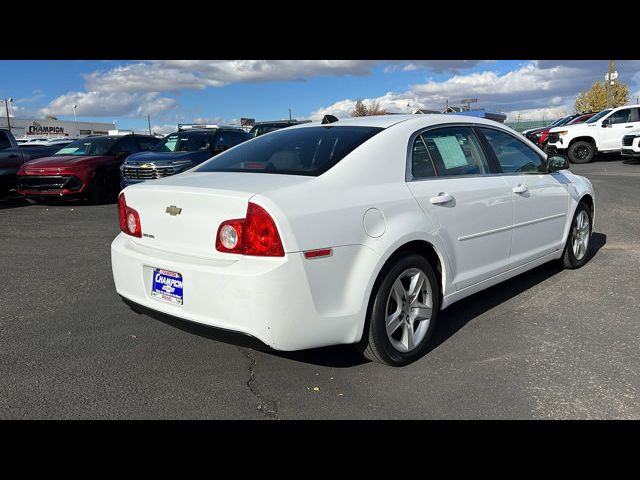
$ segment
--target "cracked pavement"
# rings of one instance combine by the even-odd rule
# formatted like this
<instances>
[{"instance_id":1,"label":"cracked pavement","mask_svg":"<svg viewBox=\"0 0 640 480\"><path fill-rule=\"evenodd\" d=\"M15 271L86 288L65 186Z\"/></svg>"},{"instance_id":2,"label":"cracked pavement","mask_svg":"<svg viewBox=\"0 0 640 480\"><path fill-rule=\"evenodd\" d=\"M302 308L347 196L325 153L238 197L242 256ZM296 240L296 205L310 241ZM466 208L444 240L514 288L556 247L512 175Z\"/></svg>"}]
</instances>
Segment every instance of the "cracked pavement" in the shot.
<instances>
[{"instance_id":1,"label":"cracked pavement","mask_svg":"<svg viewBox=\"0 0 640 480\"><path fill-rule=\"evenodd\" d=\"M593 259L579 271L562 271L549 264L451 306L443 312L433 337L431 353L419 361L400 370L365 362L349 345L292 353L265 352L214 339L206 327L162 321L132 312L116 295L111 276L109 246L118 229L116 205L83 205L31 206L18 199L0 201L0 269L3 281L0 297L0 419L144 418L201 419L534 418L640 418L640 327L638 274L640 259L640 163L606 157L590 165L571 165L574 172L587 175L593 181L597 196Z\"/></svg>"}]
</instances>

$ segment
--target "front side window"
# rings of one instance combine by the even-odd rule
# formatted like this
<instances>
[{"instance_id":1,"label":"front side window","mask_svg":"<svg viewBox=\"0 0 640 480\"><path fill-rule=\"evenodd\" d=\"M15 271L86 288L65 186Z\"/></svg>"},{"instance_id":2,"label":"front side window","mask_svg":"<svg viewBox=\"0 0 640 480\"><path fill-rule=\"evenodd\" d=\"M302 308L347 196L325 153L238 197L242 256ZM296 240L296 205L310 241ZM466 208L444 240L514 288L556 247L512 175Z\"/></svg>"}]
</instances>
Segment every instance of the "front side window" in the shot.
<instances>
[{"instance_id":1,"label":"front side window","mask_svg":"<svg viewBox=\"0 0 640 480\"><path fill-rule=\"evenodd\" d=\"M337 126L318 126L313 127L290 129L282 129L269 135L259 136L250 141L242 143L232 150L225 151L202 164L196 171L213 172L217 171L283 174L317 176L322 174L336 164L352 151L384 129L375 127Z\"/></svg>"},{"instance_id":2,"label":"front side window","mask_svg":"<svg viewBox=\"0 0 640 480\"><path fill-rule=\"evenodd\" d=\"M470 127L448 127L429 131L420 135L430 159L438 176L469 175L488 174L490 172L487 160L478 141ZM414 153L416 147L420 157L420 146L414 146ZM428 167L423 165L426 173Z\"/></svg>"},{"instance_id":3,"label":"front side window","mask_svg":"<svg viewBox=\"0 0 640 480\"><path fill-rule=\"evenodd\" d=\"M502 169L503 173L547 173L546 165L543 159L531 148L516 138L504 132L493 129L480 127L480 130L485 137L496 157Z\"/></svg>"},{"instance_id":4,"label":"front side window","mask_svg":"<svg viewBox=\"0 0 640 480\"><path fill-rule=\"evenodd\" d=\"M631 119L632 109L624 109L614 112L608 119L611 124L628 123L632 121Z\"/></svg>"}]
</instances>

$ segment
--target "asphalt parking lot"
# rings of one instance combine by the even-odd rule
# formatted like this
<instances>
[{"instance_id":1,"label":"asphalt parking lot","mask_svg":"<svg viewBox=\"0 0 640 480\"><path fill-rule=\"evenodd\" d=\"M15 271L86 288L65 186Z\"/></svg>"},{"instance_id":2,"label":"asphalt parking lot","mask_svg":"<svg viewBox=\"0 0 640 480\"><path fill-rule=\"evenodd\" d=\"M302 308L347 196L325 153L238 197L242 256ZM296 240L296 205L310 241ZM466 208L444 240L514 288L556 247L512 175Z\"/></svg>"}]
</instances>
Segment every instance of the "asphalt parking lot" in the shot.
<instances>
[{"instance_id":1,"label":"asphalt parking lot","mask_svg":"<svg viewBox=\"0 0 640 480\"><path fill-rule=\"evenodd\" d=\"M572 165L572 171L590 177L596 191L596 216L589 263L578 271L563 271L550 263L453 305L441 314L429 355L407 367L396 369L364 361L349 345L287 354L258 351L213 339L208 328L186 323L165 322L132 312L116 295L111 274L109 244L118 232L117 205L29 205L17 198L0 201L0 269L3 278L0 299L0 419L96 418L101 419L209 418L216 419L356 419L382 418L489 419L503 418L546 419L640 418L640 163L606 157L590 165Z\"/></svg>"}]
</instances>

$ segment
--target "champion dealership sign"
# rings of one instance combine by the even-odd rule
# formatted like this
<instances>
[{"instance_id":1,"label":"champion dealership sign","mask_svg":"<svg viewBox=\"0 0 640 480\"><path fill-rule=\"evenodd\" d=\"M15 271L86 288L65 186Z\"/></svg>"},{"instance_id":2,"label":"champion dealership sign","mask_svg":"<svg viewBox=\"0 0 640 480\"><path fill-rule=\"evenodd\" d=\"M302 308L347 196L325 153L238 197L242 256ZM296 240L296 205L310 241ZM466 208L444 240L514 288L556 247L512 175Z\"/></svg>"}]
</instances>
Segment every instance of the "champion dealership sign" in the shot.
<instances>
[{"instance_id":1,"label":"champion dealership sign","mask_svg":"<svg viewBox=\"0 0 640 480\"><path fill-rule=\"evenodd\" d=\"M58 126L51 126L43 125L37 122L33 122L33 124L28 127L27 135L48 135L53 134L64 135L64 127Z\"/></svg>"}]
</instances>

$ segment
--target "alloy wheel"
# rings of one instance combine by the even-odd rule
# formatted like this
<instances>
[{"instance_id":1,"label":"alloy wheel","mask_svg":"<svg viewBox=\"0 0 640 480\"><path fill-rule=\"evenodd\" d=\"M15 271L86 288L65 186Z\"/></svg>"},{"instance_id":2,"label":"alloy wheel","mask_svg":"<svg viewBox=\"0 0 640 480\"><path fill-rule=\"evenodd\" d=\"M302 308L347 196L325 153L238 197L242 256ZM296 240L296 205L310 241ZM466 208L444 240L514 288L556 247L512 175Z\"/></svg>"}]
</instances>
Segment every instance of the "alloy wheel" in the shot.
<instances>
[{"instance_id":1,"label":"alloy wheel","mask_svg":"<svg viewBox=\"0 0 640 480\"><path fill-rule=\"evenodd\" d=\"M427 334L432 315L433 300L431 286L425 273L417 268L409 268L400 274L395 280L388 297L385 310L386 316L385 322L387 335L392 345L397 351L405 353L410 352L419 346Z\"/></svg>"}]
</instances>

